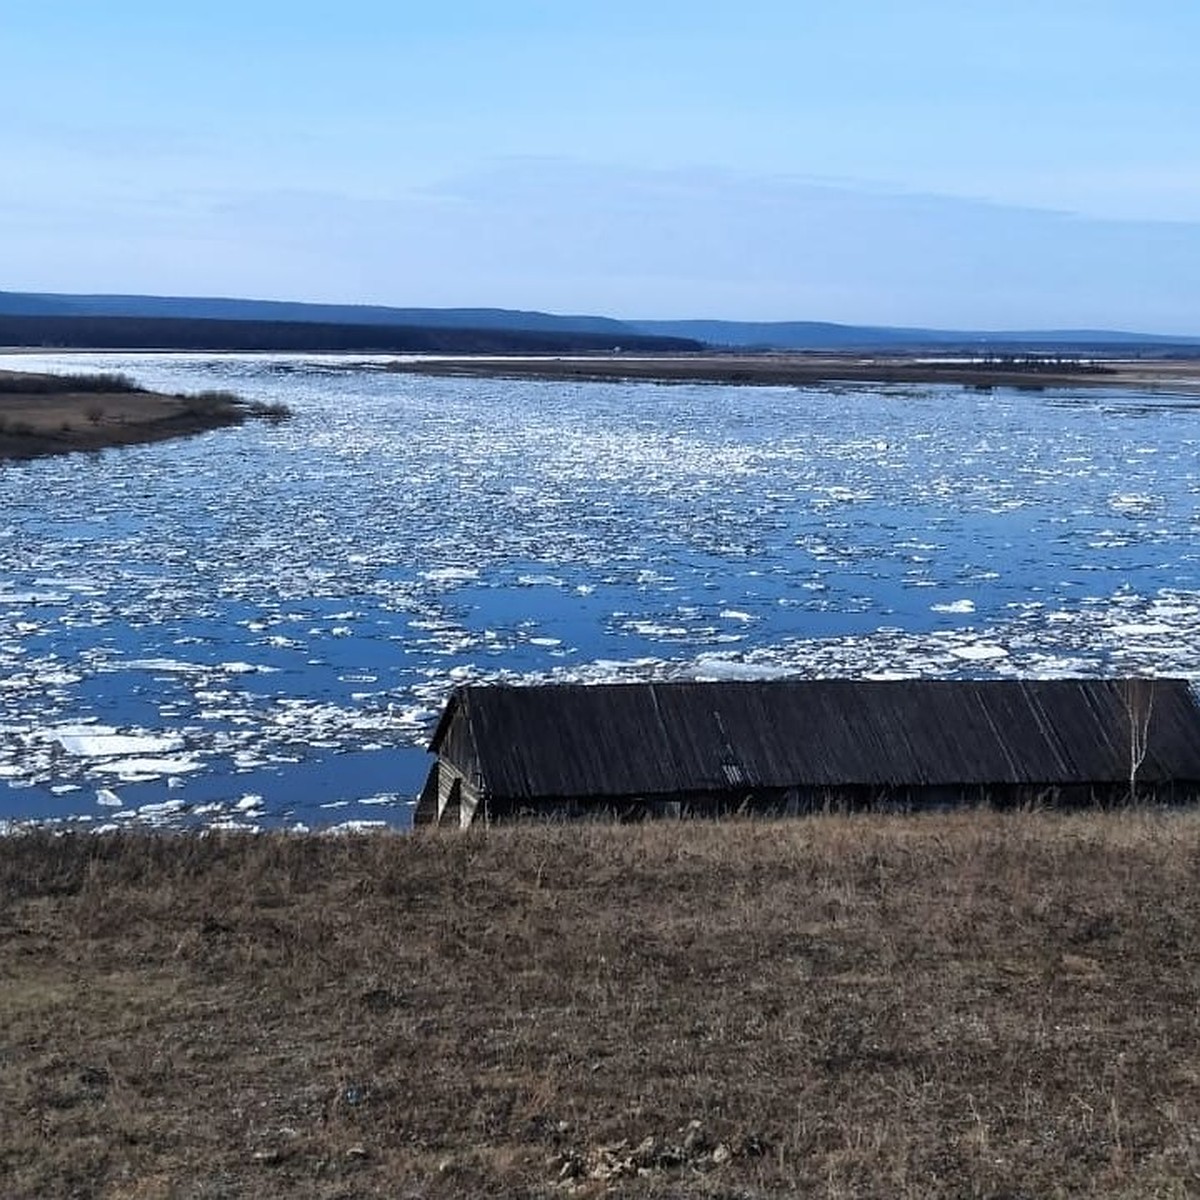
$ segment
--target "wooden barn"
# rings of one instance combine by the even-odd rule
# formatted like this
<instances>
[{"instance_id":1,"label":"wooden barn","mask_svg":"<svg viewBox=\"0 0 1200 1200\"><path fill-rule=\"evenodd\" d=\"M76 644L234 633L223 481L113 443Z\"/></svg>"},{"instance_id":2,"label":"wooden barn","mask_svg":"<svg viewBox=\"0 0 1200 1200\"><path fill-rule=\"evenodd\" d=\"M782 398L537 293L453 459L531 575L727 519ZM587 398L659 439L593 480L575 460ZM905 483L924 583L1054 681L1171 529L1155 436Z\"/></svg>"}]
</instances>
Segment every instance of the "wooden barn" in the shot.
<instances>
[{"instance_id":1,"label":"wooden barn","mask_svg":"<svg viewBox=\"0 0 1200 1200\"><path fill-rule=\"evenodd\" d=\"M756 812L807 812L829 808L888 807L914 809L965 804L1115 804L1134 798L1178 803L1200 798L1200 707L1186 680L1079 680L662 682L603 685L465 686L453 692L429 746L437 756L415 811L415 823L460 826L523 815L570 816L610 814L621 817Z\"/></svg>"}]
</instances>

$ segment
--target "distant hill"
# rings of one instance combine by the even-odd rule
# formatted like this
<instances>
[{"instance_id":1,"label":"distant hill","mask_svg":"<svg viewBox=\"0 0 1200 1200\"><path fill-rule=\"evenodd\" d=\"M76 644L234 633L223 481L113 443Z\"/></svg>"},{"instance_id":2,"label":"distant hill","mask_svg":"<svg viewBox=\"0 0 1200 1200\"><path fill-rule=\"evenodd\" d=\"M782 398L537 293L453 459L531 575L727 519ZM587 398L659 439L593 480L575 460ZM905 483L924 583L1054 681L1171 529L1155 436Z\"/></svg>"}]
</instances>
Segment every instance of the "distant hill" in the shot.
<instances>
[{"instance_id":1,"label":"distant hill","mask_svg":"<svg viewBox=\"0 0 1200 1200\"><path fill-rule=\"evenodd\" d=\"M782 322L762 323L710 320L640 320L627 323L640 332L691 338L715 347L736 349L757 348L777 350L859 350L988 349L1004 351L1023 349L1146 348L1200 347L1200 335L1193 338L1099 330L999 331L936 330L923 328L855 326L821 322Z\"/></svg>"},{"instance_id":2,"label":"distant hill","mask_svg":"<svg viewBox=\"0 0 1200 1200\"><path fill-rule=\"evenodd\" d=\"M69 310L63 302L68 298L45 297L31 294L0 292L0 315L57 315Z\"/></svg>"},{"instance_id":3,"label":"distant hill","mask_svg":"<svg viewBox=\"0 0 1200 1200\"><path fill-rule=\"evenodd\" d=\"M202 319L236 321L297 322L360 326L397 326L486 330L507 329L543 332L596 333L610 337L638 333L629 324L606 317L546 314L541 312L487 308L402 308L366 305L346 305L224 298L199 298L128 295L79 295L0 292L0 313L14 315L53 315L70 316Z\"/></svg>"},{"instance_id":4,"label":"distant hill","mask_svg":"<svg viewBox=\"0 0 1200 1200\"><path fill-rule=\"evenodd\" d=\"M271 321L174 317L133 317L61 315L0 315L0 346L129 350L177 350L483 354L565 354L612 351L619 348L650 354L684 353L701 351L701 344L687 339L646 335L624 329L616 339L612 334L565 330L438 328L428 326L335 324L310 321Z\"/></svg>"},{"instance_id":5,"label":"distant hill","mask_svg":"<svg viewBox=\"0 0 1200 1200\"><path fill-rule=\"evenodd\" d=\"M96 336L114 348L164 346L163 338L182 334L183 324L149 326L146 322L204 322L178 348L199 347L196 338L218 339L213 349L365 349L460 352L547 352L620 348L645 351L696 350L700 344L717 349L742 350L903 352L988 350L1003 353L1023 350L1165 354L1178 350L1200 351L1200 338L1099 330L1049 330L983 331L848 325L817 321L749 322L714 320L620 320L596 315L564 315L492 308L405 308L242 299L0 292L0 317L138 322L149 342L128 342L133 326L76 324L72 334L66 326L47 326L35 344L49 344L42 338L62 336L61 345L97 345ZM0 334L0 341L11 343L17 331ZM262 344L271 337L282 338L281 344ZM231 327L246 324L258 326L255 331ZM545 335L545 341L530 340L528 335Z\"/></svg>"}]
</instances>

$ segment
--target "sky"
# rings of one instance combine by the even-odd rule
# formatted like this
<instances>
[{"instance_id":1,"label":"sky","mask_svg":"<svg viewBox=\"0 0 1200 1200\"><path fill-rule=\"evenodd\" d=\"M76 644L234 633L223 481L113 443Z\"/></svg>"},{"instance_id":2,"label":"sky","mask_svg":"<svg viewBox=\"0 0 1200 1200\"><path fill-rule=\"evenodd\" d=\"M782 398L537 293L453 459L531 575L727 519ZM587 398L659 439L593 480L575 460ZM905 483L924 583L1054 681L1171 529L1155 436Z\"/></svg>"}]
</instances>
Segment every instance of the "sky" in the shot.
<instances>
[{"instance_id":1,"label":"sky","mask_svg":"<svg viewBox=\"0 0 1200 1200\"><path fill-rule=\"evenodd\" d=\"M491 306L626 317L797 320L975 329L1103 328L1200 335L1200 5L1194 0L845 0L439 0L286 0L1 0L0 290L225 296L409 306Z\"/></svg>"}]
</instances>

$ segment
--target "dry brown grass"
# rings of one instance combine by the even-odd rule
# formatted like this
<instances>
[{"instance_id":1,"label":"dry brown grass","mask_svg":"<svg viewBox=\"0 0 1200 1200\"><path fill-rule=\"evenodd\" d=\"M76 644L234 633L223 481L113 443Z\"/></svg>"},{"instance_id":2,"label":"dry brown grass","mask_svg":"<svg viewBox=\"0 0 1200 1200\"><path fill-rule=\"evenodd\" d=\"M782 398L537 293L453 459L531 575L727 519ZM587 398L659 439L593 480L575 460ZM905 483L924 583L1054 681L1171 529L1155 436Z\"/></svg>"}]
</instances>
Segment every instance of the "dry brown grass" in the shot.
<instances>
[{"instance_id":1,"label":"dry brown grass","mask_svg":"<svg viewBox=\"0 0 1200 1200\"><path fill-rule=\"evenodd\" d=\"M108 374L86 376L48 375L0 371L0 461L153 442L243 423L249 417L283 418L289 414L285 406L248 403L228 392L203 392L196 395L162 395L143 390L124 376Z\"/></svg>"},{"instance_id":2,"label":"dry brown grass","mask_svg":"<svg viewBox=\"0 0 1200 1200\"><path fill-rule=\"evenodd\" d=\"M842 384L943 384L975 388L1012 387L1031 389L1052 388L1131 387L1187 393L1200 392L1200 358L1194 356L1173 360L1110 360L1095 362L1033 356L970 362L883 353L759 353L748 352L659 355L495 356L476 358L465 356L393 362L387 369L400 373L479 377L499 377L577 380L629 380L813 387Z\"/></svg>"},{"instance_id":3,"label":"dry brown grass","mask_svg":"<svg viewBox=\"0 0 1200 1200\"><path fill-rule=\"evenodd\" d=\"M1183 1197L1200 1190L1200 813L1123 813L826 817L783 823L540 826L414 836L14 837L0 844L0 1194L6 1197L497 1196Z\"/></svg>"}]
</instances>

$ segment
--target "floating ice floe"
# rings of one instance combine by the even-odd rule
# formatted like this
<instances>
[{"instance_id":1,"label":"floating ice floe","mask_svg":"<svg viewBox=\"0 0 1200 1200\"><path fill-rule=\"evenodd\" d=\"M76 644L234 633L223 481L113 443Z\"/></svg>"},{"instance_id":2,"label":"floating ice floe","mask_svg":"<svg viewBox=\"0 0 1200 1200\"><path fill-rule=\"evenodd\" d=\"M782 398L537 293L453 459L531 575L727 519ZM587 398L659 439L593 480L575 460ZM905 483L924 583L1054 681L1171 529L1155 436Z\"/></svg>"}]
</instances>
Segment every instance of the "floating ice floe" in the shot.
<instances>
[{"instance_id":1,"label":"floating ice floe","mask_svg":"<svg viewBox=\"0 0 1200 1200\"><path fill-rule=\"evenodd\" d=\"M115 758L133 755L167 754L180 749L184 743L182 736L174 733L158 734L142 733L132 734L122 733L111 727L96 725L70 725L46 731L45 736L58 743L67 753L86 758Z\"/></svg>"},{"instance_id":2,"label":"floating ice floe","mask_svg":"<svg viewBox=\"0 0 1200 1200\"><path fill-rule=\"evenodd\" d=\"M206 668L201 664L162 657L160 658L139 658L127 660L120 660L112 664L112 669L146 671L164 673L173 673L193 675L206 673Z\"/></svg>"},{"instance_id":3,"label":"floating ice floe","mask_svg":"<svg viewBox=\"0 0 1200 1200\"><path fill-rule=\"evenodd\" d=\"M518 586L525 587L548 587L561 588L565 586L565 581L554 575L545 574L541 575L527 574L518 575L517 582Z\"/></svg>"},{"instance_id":4,"label":"floating ice floe","mask_svg":"<svg viewBox=\"0 0 1200 1200\"><path fill-rule=\"evenodd\" d=\"M394 806L405 802L405 798L396 793L386 793L384 794L362 797L357 800L357 804L365 806Z\"/></svg>"},{"instance_id":5,"label":"floating ice floe","mask_svg":"<svg viewBox=\"0 0 1200 1200\"><path fill-rule=\"evenodd\" d=\"M976 662L981 662L1005 658L1008 656L1008 651L999 646L986 644L969 645L952 647L949 653L956 658Z\"/></svg>"},{"instance_id":6,"label":"floating ice floe","mask_svg":"<svg viewBox=\"0 0 1200 1200\"><path fill-rule=\"evenodd\" d=\"M353 834L366 833L388 828L388 822L380 820L355 819L335 824L326 831L331 834Z\"/></svg>"},{"instance_id":7,"label":"floating ice floe","mask_svg":"<svg viewBox=\"0 0 1200 1200\"><path fill-rule=\"evenodd\" d=\"M114 775L121 781L129 783L154 781L164 777L196 772L203 768L203 762L195 756L182 757L130 758L98 761L93 768L96 772Z\"/></svg>"},{"instance_id":8,"label":"floating ice floe","mask_svg":"<svg viewBox=\"0 0 1200 1200\"><path fill-rule=\"evenodd\" d=\"M71 603L72 596L65 593L30 591L16 592L0 589L0 604L25 605L59 605Z\"/></svg>"},{"instance_id":9,"label":"floating ice floe","mask_svg":"<svg viewBox=\"0 0 1200 1200\"><path fill-rule=\"evenodd\" d=\"M437 584L451 584L469 582L479 577L479 570L467 567L446 566L438 568L431 568L422 572L422 577L428 581Z\"/></svg>"},{"instance_id":10,"label":"floating ice floe","mask_svg":"<svg viewBox=\"0 0 1200 1200\"><path fill-rule=\"evenodd\" d=\"M976 612L975 601L965 598L956 601L940 603L936 603L930 606L931 611L950 614L967 614Z\"/></svg>"}]
</instances>

